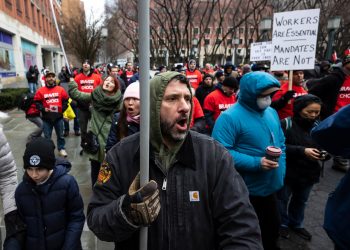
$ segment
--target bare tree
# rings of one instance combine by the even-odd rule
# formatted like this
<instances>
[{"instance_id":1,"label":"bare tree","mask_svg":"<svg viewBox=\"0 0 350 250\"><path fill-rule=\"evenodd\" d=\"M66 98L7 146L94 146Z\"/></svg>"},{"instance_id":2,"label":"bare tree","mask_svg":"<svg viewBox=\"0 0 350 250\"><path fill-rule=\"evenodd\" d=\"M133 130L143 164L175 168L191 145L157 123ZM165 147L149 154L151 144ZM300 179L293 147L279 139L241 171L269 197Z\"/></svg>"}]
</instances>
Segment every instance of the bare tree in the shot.
<instances>
[{"instance_id":1,"label":"bare tree","mask_svg":"<svg viewBox=\"0 0 350 250\"><path fill-rule=\"evenodd\" d=\"M102 42L101 30L102 30L101 20L92 21L86 22L85 18L72 18L66 20L63 24L62 35L63 33L63 41L67 52L71 53L77 57L81 61L88 59L95 63L98 54L98 50L101 48Z\"/></svg>"}]
</instances>

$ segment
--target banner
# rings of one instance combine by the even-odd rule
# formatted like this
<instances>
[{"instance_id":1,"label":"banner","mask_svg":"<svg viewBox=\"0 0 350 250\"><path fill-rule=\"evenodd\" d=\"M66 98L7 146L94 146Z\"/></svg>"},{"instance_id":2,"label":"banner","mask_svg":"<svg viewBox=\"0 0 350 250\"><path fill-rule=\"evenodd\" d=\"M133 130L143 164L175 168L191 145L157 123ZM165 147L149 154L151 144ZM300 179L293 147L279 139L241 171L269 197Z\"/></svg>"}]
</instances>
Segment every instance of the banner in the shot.
<instances>
[{"instance_id":1,"label":"banner","mask_svg":"<svg viewBox=\"0 0 350 250\"><path fill-rule=\"evenodd\" d=\"M251 43L250 54L250 60L251 62L264 61L269 61L271 60L272 48L272 42L270 41L266 41L268 42L263 42Z\"/></svg>"},{"instance_id":2,"label":"banner","mask_svg":"<svg viewBox=\"0 0 350 250\"><path fill-rule=\"evenodd\" d=\"M274 13L273 23L272 46L271 71L288 70L297 70L314 69L317 37L319 21L319 17L320 9L310 9L308 10L304 10L278 13Z\"/></svg>"}]
</instances>

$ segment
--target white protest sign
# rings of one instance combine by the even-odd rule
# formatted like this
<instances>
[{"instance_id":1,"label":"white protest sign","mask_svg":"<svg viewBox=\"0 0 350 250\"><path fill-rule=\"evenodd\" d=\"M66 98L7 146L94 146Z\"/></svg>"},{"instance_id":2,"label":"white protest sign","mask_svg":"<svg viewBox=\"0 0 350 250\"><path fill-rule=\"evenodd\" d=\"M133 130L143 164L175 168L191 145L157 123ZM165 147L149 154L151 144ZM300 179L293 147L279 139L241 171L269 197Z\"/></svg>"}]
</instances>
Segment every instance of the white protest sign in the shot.
<instances>
[{"instance_id":1,"label":"white protest sign","mask_svg":"<svg viewBox=\"0 0 350 250\"><path fill-rule=\"evenodd\" d=\"M320 9L310 9L308 10L304 10L278 13L274 13L273 24L271 69L272 71L285 70L295 70L314 69L316 47Z\"/></svg>"},{"instance_id":2,"label":"white protest sign","mask_svg":"<svg viewBox=\"0 0 350 250\"><path fill-rule=\"evenodd\" d=\"M250 52L250 60L251 62L262 61L269 61L271 60L272 48L272 42L270 41L266 41L268 42L263 42L251 43Z\"/></svg>"}]
</instances>

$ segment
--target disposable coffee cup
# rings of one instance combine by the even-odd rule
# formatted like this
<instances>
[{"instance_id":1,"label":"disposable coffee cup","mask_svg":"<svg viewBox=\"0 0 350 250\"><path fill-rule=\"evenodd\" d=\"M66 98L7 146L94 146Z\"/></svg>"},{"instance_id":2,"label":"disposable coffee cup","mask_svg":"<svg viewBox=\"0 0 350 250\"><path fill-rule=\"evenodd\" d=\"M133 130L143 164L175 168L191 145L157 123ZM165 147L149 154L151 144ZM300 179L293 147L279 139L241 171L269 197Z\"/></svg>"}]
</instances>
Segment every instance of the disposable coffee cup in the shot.
<instances>
[{"instance_id":1,"label":"disposable coffee cup","mask_svg":"<svg viewBox=\"0 0 350 250\"><path fill-rule=\"evenodd\" d=\"M282 152L283 151L279 148L274 146L268 146L266 149L266 159L276 162L278 162L281 154Z\"/></svg>"}]
</instances>

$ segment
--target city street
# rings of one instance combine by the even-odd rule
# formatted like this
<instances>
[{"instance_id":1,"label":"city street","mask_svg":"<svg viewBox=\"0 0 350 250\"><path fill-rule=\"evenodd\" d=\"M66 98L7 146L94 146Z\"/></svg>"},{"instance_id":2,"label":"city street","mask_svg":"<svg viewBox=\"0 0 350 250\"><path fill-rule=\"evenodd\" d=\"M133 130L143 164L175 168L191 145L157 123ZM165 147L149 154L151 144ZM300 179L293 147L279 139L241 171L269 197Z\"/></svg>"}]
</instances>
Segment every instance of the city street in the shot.
<instances>
[{"instance_id":1,"label":"city street","mask_svg":"<svg viewBox=\"0 0 350 250\"><path fill-rule=\"evenodd\" d=\"M312 233L313 237L311 241L307 242L292 233L290 239L286 240L281 240L281 245L282 249L287 249L294 250L301 249L328 250L333 249L332 243L328 238L322 227L323 221L324 206L329 192L333 190L340 179L343 175L343 173L336 172L330 168L331 162L327 162L324 173L324 177L319 184L315 186L311 194L310 200L306 210L305 221L305 227ZM13 110L9 112L10 117L3 121L4 131L7 137L16 161L18 169L18 177L20 181L23 175L22 158L25 147L26 136L34 129L34 125L25 119L23 111ZM77 179L84 202L85 206L85 213L91 192L90 171L90 164L86 155L80 156L80 137L75 136L71 128L71 133L66 139L66 149L68 154L68 158L72 164L72 169L70 173ZM113 244L98 241L85 225L82 239L83 243L83 249L93 249L104 250L113 249ZM4 225L1 214L1 222L2 240L4 237ZM56 144L55 136L53 137Z\"/></svg>"}]
</instances>

